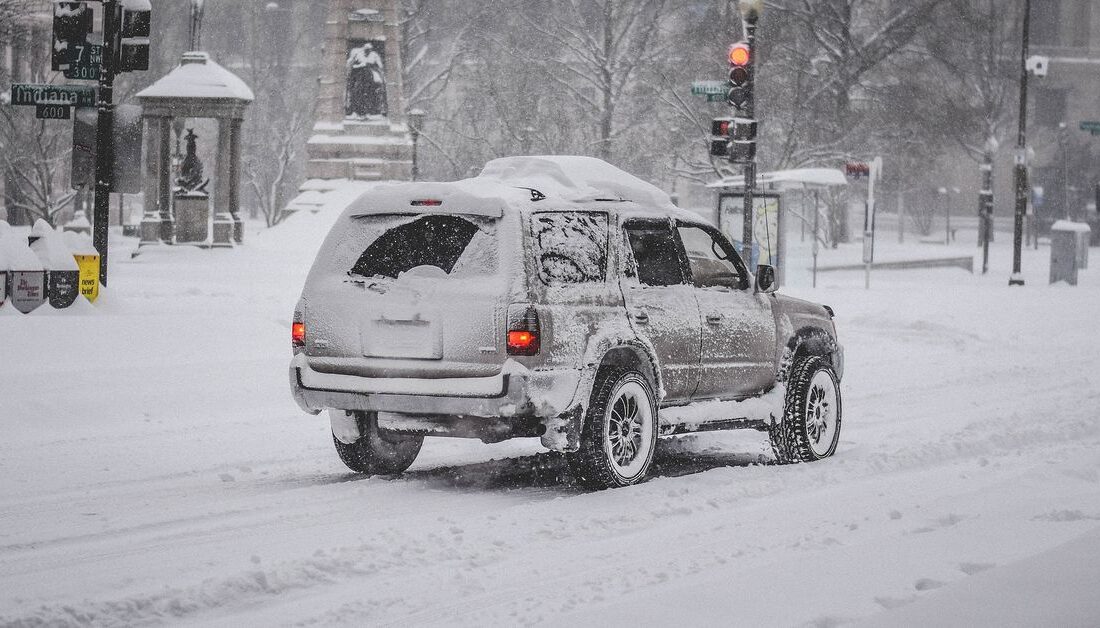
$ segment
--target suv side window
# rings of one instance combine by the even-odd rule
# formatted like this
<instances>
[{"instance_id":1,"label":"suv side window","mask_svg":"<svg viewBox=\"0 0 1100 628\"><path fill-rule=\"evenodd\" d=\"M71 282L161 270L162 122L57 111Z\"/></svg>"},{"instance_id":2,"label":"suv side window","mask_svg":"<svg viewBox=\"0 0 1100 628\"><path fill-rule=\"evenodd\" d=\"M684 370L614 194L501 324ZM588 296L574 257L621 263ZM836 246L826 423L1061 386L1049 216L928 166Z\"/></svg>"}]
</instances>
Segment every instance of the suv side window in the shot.
<instances>
[{"instance_id":1,"label":"suv side window","mask_svg":"<svg viewBox=\"0 0 1100 628\"><path fill-rule=\"evenodd\" d=\"M548 285L589 283L604 281L607 267L608 217L606 213L590 212L540 212L532 214L531 219L538 273L542 282Z\"/></svg>"},{"instance_id":2,"label":"suv side window","mask_svg":"<svg viewBox=\"0 0 1100 628\"><path fill-rule=\"evenodd\" d=\"M743 289L749 286L747 273L739 257L726 240L711 230L696 225L680 224L677 229L685 248L693 284L700 288L723 287L734 289Z\"/></svg>"},{"instance_id":3,"label":"suv side window","mask_svg":"<svg viewBox=\"0 0 1100 628\"><path fill-rule=\"evenodd\" d=\"M686 283L685 278L681 245L668 222L633 221L625 225L625 229L637 268L638 279L641 284L651 286L668 286Z\"/></svg>"}]
</instances>

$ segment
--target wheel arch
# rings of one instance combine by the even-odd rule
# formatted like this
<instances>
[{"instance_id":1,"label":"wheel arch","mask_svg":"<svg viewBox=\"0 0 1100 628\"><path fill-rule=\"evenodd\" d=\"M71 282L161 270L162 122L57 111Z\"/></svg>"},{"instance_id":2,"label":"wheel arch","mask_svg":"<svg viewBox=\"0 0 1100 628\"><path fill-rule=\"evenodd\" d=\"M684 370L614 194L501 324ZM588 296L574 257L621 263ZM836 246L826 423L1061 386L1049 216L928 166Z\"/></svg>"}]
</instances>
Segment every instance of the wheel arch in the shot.
<instances>
[{"instance_id":1,"label":"wheel arch","mask_svg":"<svg viewBox=\"0 0 1100 628\"><path fill-rule=\"evenodd\" d=\"M809 356L823 356L837 371L838 380L840 376L838 360L839 346L834 337L825 330L818 327L807 326L799 329L791 336L785 346L778 370L777 377L777 382L784 382L788 381L793 367L797 360Z\"/></svg>"}]
</instances>

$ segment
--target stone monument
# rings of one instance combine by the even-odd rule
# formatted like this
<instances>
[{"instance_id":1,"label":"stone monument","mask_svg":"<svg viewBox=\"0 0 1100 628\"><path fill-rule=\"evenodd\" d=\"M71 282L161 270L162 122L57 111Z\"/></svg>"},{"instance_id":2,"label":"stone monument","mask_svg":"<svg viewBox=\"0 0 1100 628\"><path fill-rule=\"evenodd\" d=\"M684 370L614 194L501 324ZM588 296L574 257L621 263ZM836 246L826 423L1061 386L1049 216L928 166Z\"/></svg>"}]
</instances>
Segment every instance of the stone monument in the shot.
<instances>
[{"instance_id":1,"label":"stone monument","mask_svg":"<svg viewBox=\"0 0 1100 628\"><path fill-rule=\"evenodd\" d=\"M398 0L328 0L322 68L317 94L316 121L307 149L309 159L306 174L309 179L410 180L412 175L412 143L406 122L401 70Z\"/></svg>"}]
</instances>

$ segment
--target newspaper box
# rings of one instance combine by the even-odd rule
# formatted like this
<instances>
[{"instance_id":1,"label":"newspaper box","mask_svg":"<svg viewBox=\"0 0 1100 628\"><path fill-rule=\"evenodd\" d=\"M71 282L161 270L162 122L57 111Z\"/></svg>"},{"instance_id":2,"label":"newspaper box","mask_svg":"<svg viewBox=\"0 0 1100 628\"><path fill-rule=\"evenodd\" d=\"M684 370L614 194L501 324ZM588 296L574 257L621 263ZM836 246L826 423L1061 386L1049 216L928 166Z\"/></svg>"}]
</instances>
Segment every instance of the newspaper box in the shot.
<instances>
[{"instance_id":1,"label":"newspaper box","mask_svg":"<svg viewBox=\"0 0 1100 628\"><path fill-rule=\"evenodd\" d=\"M79 295L79 270L62 233L55 230L40 219L35 225L29 238L30 247L48 271L46 294L51 306L57 309L69 308Z\"/></svg>"},{"instance_id":2,"label":"newspaper box","mask_svg":"<svg viewBox=\"0 0 1100 628\"><path fill-rule=\"evenodd\" d=\"M93 304L97 299L99 292L100 257L88 235L71 232L65 232L65 239L79 269L79 292Z\"/></svg>"},{"instance_id":3,"label":"newspaper box","mask_svg":"<svg viewBox=\"0 0 1100 628\"><path fill-rule=\"evenodd\" d=\"M46 301L46 273L42 264L27 244L27 240L22 236L10 232L0 237L0 249L7 258L8 274L8 297L16 309L25 314L32 312Z\"/></svg>"}]
</instances>

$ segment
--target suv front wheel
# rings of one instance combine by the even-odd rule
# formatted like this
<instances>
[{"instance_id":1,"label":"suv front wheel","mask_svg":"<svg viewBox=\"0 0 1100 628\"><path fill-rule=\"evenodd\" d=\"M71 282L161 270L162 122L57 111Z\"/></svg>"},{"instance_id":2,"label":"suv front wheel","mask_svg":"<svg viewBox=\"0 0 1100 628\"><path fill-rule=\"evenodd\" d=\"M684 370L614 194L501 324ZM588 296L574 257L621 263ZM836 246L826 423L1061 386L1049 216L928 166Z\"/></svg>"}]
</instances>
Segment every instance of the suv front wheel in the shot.
<instances>
[{"instance_id":1,"label":"suv front wheel","mask_svg":"<svg viewBox=\"0 0 1100 628\"><path fill-rule=\"evenodd\" d=\"M823 356L810 356L798 360L793 367L787 386L783 420L769 427L769 435L777 461L782 464L816 461L830 456L836 451L841 426L842 410L841 397L838 380L831 364Z\"/></svg>"},{"instance_id":2,"label":"suv front wheel","mask_svg":"<svg viewBox=\"0 0 1100 628\"><path fill-rule=\"evenodd\" d=\"M377 415L372 412L354 412L361 437L353 444L342 443L334 434L333 438L336 450L344 464L353 471L367 475L393 475L402 473L412 465L423 444L423 436L400 435L382 431L377 427Z\"/></svg>"},{"instance_id":3,"label":"suv front wheel","mask_svg":"<svg viewBox=\"0 0 1100 628\"><path fill-rule=\"evenodd\" d=\"M574 475L581 485L597 489L621 487L635 484L643 479L653 459L657 438L657 411L652 386L641 373L631 370L607 368L598 373L583 428L579 450L566 456Z\"/></svg>"}]
</instances>

